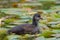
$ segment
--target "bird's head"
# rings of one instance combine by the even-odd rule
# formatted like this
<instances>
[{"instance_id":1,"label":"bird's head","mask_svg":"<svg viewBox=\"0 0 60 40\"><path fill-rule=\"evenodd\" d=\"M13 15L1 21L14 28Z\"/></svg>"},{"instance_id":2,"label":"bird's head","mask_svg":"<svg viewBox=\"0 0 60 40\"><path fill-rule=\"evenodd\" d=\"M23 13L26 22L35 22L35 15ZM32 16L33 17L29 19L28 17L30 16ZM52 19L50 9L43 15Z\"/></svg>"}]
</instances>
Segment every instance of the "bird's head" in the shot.
<instances>
[{"instance_id":1,"label":"bird's head","mask_svg":"<svg viewBox=\"0 0 60 40\"><path fill-rule=\"evenodd\" d=\"M38 11L36 16L35 17L36 20L38 20L42 19L41 14L44 12Z\"/></svg>"},{"instance_id":2,"label":"bird's head","mask_svg":"<svg viewBox=\"0 0 60 40\"><path fill-rule=\"evenodd\" d=\"M39 21L40 19L41 18L37 16L35 19L35 20Z\"/></svg>"}]
</instances>

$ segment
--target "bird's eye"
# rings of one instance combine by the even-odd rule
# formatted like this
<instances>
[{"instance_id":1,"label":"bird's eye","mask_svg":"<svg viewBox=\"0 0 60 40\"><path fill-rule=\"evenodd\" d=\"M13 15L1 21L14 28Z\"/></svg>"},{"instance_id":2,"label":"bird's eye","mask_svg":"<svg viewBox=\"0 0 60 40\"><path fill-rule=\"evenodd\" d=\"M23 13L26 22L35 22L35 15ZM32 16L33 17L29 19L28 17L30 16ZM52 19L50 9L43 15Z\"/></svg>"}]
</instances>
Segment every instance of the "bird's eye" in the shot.
<instances>
[{"instance_id":1,"label":"bird's eye","mask_svg":"<svg viewBox=\"0 0 60 40\"><path fill-rule=\"evenodd\" d=\"M38 17L40 17L39 15Z\"/></svg>"}]
</instances>

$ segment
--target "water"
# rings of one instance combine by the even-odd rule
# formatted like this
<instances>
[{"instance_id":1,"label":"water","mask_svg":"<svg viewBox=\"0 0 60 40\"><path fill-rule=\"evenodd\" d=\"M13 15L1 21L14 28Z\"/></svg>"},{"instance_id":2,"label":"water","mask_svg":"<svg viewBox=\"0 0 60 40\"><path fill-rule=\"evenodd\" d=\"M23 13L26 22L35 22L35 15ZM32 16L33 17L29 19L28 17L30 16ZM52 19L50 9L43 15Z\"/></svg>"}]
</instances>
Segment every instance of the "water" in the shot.
<instances>
[{"instance_id":1,"label":"water","mask_svg":"<svg viewBox=\"0 0 60 40\"><path fill-rule=\"evenodd\" d=\"M19 36L17 35L11 35L6 37L8 37L8 40L19 40Z\"/></svg>"},{"instance_id":2,"label":"water","mask_svg":"<svg viewBox=\"0 0 60 40\"><path fill-rule=\"evenodd\" d=\"M60 33L60 30L53 30L52 32L56 33L56 34Z\"/></svg>"},{"instance_id":3,"label":"water","mask_svg":"<svg viewBox=\"0 0 60 40\"><path fill-rule=\"evenodd\" d=\"M31 18L32 20L32 16L30 19L29 15L25 15L28 13L23 11L22 11L19 9L15 9L11 8L13 9L2 9L2 11L9 14L14 14L22 16L20 18L22 19L17 21L18 22L23 23L30 20ZM52 38L45 38L42 36L35 39L36 40L60 40L60 38L54 38L56 37ZM15 35L11 35L7 37L9 38L7 39L12 40L19 40L19 36ZM56 33L56 34L60 33L60 30L53 30L52 32ZM7 28L0 28L0 30L7 30ZM15 27L10 25L9 25L6 27ZM60 18L56 19L59 21L60 21ZM54 24L56 23L51 23ZM50 12L49 10L48 12ZM43 26L45 26L44 24ZM19 12L19 10L20 10L20 11Z\"/></svg>"}]
</instances>

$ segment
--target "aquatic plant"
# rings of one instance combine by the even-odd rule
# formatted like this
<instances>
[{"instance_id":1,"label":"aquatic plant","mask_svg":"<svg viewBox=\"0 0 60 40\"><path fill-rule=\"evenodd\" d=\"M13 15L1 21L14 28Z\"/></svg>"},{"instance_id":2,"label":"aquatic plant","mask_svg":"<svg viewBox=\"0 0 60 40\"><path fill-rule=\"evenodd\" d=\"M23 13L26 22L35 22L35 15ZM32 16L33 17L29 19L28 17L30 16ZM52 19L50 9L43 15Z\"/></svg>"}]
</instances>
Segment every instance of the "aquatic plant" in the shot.
<instances>
[{"instance_id":1,"label":"aquatic plant","mask_svg":"<svg viewBox=\"0 0 60 40\"><path fill-rule=\"evenodd\" d=\"M8 24L15 21L15 19L7 19L3 21L5 22L3 23Z\"/></svg>"},{"instance_id":2,"label":"aquatic plant","mask_svg":"<svg viewBox=\"0 0 60 40\"><path fill-rule=\"evenodd\" d=\"M52 37L50 36L55 33L53 33L53 32L49 30L45 30L41 35L45 37L46 38Z\"/></svg>"},{"instance_id":3,"label":"aquatic plant","mask_svg":"<svg viewBox=\"0 0 60 40\"><path fill-rule=\"evenodd\" d=\"M3 17L5 17L7 14L3 12L0 12L0 18Z\"/></svg>"},{"instance_id":4,"label":"aquatic plant","mask_svg":"<svg viewBox=\"0 0 60 40\"><path fill-rule=\"evenodd\" d=\"M7 34L6 30L0 30L0 40L7 40L7 38L4 38L8 35Z\"/></svg>"}]
</instances>

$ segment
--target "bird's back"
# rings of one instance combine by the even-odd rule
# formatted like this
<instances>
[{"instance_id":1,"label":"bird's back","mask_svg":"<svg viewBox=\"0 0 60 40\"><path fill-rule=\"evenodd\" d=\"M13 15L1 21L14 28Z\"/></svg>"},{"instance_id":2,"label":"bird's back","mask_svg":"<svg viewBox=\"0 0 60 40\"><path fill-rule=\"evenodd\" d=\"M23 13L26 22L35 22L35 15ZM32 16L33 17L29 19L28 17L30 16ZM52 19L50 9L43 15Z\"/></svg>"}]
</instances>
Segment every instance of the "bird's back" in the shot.
<instances>
[{"instance_id":1,"label":"bird's back","mask_svg":"<svg viewBox=\"0 0 60 40\"><path fill-rule=\"evenodd\" d=\"M36 32L33 30L36 30L36 26L35 28L34 25L30 24L21 24L21 25L14 27L11 29L11 32L17 34L29 34L33 32L33 31Z\"/></svg>"}]
</instances>

